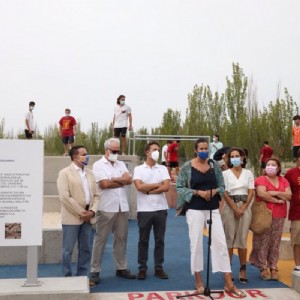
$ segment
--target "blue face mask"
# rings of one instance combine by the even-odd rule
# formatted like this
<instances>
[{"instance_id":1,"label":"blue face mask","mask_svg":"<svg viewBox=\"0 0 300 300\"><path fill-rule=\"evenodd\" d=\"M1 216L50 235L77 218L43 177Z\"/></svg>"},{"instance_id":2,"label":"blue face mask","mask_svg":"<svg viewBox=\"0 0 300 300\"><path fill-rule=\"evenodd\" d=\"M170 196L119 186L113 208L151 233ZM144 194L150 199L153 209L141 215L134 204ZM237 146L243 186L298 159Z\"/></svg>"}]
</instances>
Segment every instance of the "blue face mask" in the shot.
<instances>
[{"instance_id":1,"label":"blue face mask","mask_svg":"<svg viewBox=\"0 0 300 300\"><path fill-rule=\"evenodd\" d=\"M90 158L88 154L85 156L85 160L81 162L83 165L88 165L89 159Z\"/></svg>"},{"instance_id":2,"label":"blue face mask","mask_svg":"<svg viewBox=\"0 0 300 300\"><path fill-rule=\"evenodd\" d=\"M209 152L207 151L204 152L200 151L202 152L197 152L198 157L203 160L206 160L208 158Z\"/></svg>"},{"instance_id":3,"label":"blue face mask","mask_svg":"<svg viewBox=\"0 0 300 300\"><path fill-rule=\"evenodd\" d=\"M238 157L233 157L235 158L230 158L230 161L233 166L236 167L240 166L241 164L242 163L240 158Z\"/></svg>"}]
</instances>

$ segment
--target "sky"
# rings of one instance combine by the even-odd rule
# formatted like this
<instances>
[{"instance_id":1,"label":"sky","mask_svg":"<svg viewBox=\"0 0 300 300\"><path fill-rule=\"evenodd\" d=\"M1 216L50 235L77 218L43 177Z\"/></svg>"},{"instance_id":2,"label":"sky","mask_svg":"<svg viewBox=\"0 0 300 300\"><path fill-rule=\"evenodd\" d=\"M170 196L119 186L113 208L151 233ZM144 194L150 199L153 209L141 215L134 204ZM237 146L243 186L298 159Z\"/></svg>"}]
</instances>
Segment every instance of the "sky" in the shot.
<instances>
[{"instance_id":1,"label":"sky","mask_svg":"<svg viewBox=\"0 0 300 300\"><path fill-rule=\"evenodd\" d=\"M42 134L45 128L58 122L66 107L71 108L72 114L81 124L83 130L91 129L91 122L97 122L100 127L108 126L112 120L117 97L123 93L126 97L126 102L132 109L134 131L142 127L152 128L160 125L164 113L169 108L180 111L183 120L188 103L187 97L196 84L209 85L213 91L224 92L226 76L230 77L232 73L232 63L238 63L248 77L253 79L257 93L257 99L261 107L276 98L278 85L287 87L296 102L300 105L300 28L299 24L300 0L185 0L153 0L149 1L135 0L0 0L0 120L4 118L6 131L17 133L23 130L29 101L35 101L34 119Z\"/></svg>"}]
</instances>

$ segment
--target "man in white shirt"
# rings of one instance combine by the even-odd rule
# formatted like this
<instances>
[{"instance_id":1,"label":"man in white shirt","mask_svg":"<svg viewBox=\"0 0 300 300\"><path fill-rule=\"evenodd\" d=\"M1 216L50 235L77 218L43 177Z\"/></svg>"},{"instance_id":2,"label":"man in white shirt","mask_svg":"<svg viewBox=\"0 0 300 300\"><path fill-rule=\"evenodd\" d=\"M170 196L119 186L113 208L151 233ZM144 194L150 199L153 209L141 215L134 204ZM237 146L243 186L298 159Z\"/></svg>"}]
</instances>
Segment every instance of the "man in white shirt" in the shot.
<instances>
[{"instance_id":1,"label":"man in white shirt","mask_svg":"<svg viewBox=\"0 0 300 300\"><path fill-rule=\"evenodd\" d=\"M162 165L167 166L168 164L168 149L169 145L173 142L169 140L168 139L167 144L164 145L162 149L161 159Z\"/></svg>"},{"instance_id":2,"label":"man in white shirt","mask_svg":"<svg viewBox=\"0 0 300 300\"><path fill-rule=\"evenodd\" d=\"M170 177L166 167L156 163L159 157L159 144L156 142L149 142L145 148L146 160L144 164L136 167L134 170L134 181L137 191L137 204L139 233L138 254L139 272L137 278L142 279L146 278L148 256L149 240L151 229L153 228L155 244L154 251L154 267L155 271L154 275L162 279L168 279L168 275L163 271L164 253L164 241L168 206L166 198L164 193L168 191L169 187Z\"/></svg>"},{"instance_id":3,"label":"man in white shirt","mask_svg":"<svg viewBox=\"0 0 300 300\"><path fill-rule=\"evenodd\" d=\"M130 132L132 129L132 115L130 106L126 105L125 102L125 97L124 95L120 95L117 100L117 105L114 110L114 115L112 125L114 129L114 137L117 138L121 137L122 147L122 155L126 155L126 137L127 127ZM129 122L129 127L128 124L128 120Z\"/></svg>"},{"instance_id":4,"label":"man in white shirt","mask_svg":"<svg viewBox=\"0 0 300 300\"><path fill-rule=\"evenodd\" d=\"M115 268L117 276L129 279L136 279L135 275L131 274L127 267L126 248L128 232L128 224L129 208L126 189L126 185L130 185L132 181L131 175L128 171L124 162L117 160L118 155L120 151L120 139L112 138L104 142L105 152L105 156L93 164L93 170L100 193L100 201L96 217L96 232L94 238L91 266L90 282L98 284L100 280L101 262L106 242L109 234L113 233L114 242L113 243L114 247L113 251Z\"/></svg>"},{"instance_id":5,"label":"man in white shirt","mask_svg":"<svg viewBox=\"0 0 300 300\"><path fill-rule=\"evenodd\" d=\"M96 184L95 178L91 170L84 167L88 164L89 158L85 146L75 146L70 149L70 154L72 162L69 166L60 171L57 180L57 186L61 204L62 231L63 233L62 256L62 271L64 276L72 276L71 260L74 247L77 241L78 249L78 255L76 276L87 276L90 268L91 255L90 238L91 231L90 220L94 217L97 210L99 199L99 193Z\"/></svg>"},{"instance_id":6,"label":"man in white shirt","mask_svg":"<svg viewBox=\"0 0 300 300\"><path fill-rule=\"evenodd\" d=\"M31 101L29 103L29 111L25 116L25 135L26 139L32 139L34 132L34 127L33 112L32 112L35 106L35 102Z\"/></svg>"}]
</instances>

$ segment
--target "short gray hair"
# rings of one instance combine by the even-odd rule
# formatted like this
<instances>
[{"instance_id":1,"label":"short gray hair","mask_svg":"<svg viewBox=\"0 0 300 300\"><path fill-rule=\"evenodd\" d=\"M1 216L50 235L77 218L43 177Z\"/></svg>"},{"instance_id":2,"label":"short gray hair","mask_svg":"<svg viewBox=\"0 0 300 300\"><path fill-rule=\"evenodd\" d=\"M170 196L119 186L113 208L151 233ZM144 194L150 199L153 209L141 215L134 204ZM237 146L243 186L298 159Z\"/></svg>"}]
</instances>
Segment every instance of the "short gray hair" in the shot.
<instances>
[{"instance_id":1,"label":"short gray hair","mask_svg":"<svg viewBox=\"0 0 300 300\"><path fill-rule=\"evenodd\" d=\"M120 145L120 140L116 138L111 138L107 140L104 142L104 147L105 149L110 148L112 143L114 143L118 144L119 147Z\"/></svg>"}]
</instances>

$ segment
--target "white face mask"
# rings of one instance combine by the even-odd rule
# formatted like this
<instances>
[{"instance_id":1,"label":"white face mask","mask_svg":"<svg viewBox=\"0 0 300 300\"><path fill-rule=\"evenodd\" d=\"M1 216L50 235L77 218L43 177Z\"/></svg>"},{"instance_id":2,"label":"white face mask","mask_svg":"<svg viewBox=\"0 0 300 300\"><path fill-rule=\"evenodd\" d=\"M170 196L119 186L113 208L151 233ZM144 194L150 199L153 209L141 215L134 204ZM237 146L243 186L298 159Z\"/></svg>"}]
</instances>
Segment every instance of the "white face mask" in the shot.
<instances>
[{"instance_id":1,"label":"white face mask","mask_svg":"<svg viewBox=\"0 0 300 300\"><path fill-rule=\"evenodd\" d=\"M66 113L65 116L68 117L69 117L70 113Z\"/></svg>"},{"instance_id":2,"label":"white face mask","mask_svg":"<svg viewBox=\"0 0 300 300\"><path fill-rule=\"evenodd\" d=\"M110 153L108 157L108 160L112 162L116 162L118 157L118 154L114 154Z\"/></svg>"},{"instance_id":3,"label":"white face mask","mask_svg":"<svg viewBox=\"0 0 300 300\"><path fill-rule=\"evenodd\" d=\"M29 106L29 109L32 110L34 109L34 106Z\"/></svg>"},{"instance_id":4,"label":"white face mask","mask_svg":"<svg viewBox=\"0 0 300 300\"><path fill-rule=\"evenodd\" d=\"M156 163L158 160L160 155L158 150L156 150L151 153L151 157Z\"/></svg>"},{"instance_id":5,"label":"white face mask","mask_svg":"<svg viewBox=\"0 0 300 300\"><path fill-rule=\"evenodd\" d=\"M124 99L123 101L122 99L120 102L120 105L124 105L125 103Z\"/></svg>"}]
</instances>

